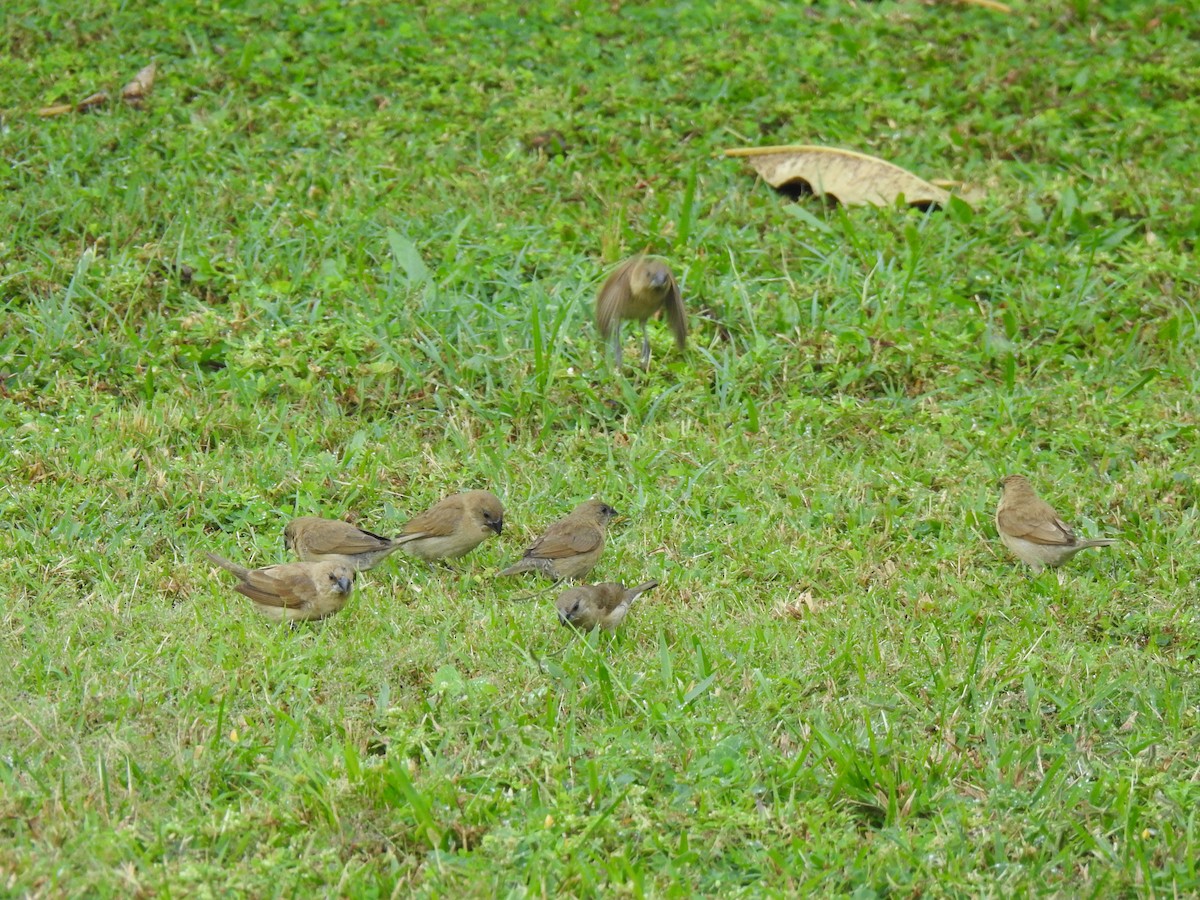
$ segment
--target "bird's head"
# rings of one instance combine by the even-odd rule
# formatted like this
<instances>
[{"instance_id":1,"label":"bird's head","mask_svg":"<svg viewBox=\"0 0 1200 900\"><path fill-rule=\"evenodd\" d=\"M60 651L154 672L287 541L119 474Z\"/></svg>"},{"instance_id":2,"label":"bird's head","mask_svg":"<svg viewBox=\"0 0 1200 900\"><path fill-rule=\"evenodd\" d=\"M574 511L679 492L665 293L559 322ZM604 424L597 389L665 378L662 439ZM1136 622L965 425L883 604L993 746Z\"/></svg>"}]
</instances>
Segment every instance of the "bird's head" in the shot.
<instances>
[{"instance_id":1,"label":"bird's head","mask_svg":"<svg viewBox=\"0 0 1200 900\"><path fill-rule=\"evenodd\" d=\"M574 625L581 614L581 610L586 598L586 592L581 588L572 588L562 593L556 602L558 616L561 626Z\"/></svg>"},{"instance_id":2,"label":"bird's head","mask_svg":"<svg viewBox=\"0 0 1200 900\"><path fill-rule=\"evenodd\" d=\"M351 592L355 576L355 571L352 567L341 564L337 564L330 568L328 575L329 580L338 594L347 595Z\"/></svg>"},{"instance_id":3,"label":"bird's head","mask_svg":"<svg viewBox=\"0 0 1200 900\"><path fill-rule=\"evenodd\" d=\"M476 492L477 503L475 509L477 520L482 527L492 530L498 535L502 533L503 527L503 508L498 498L486 491Z\"/></svg>"}]
</instances>

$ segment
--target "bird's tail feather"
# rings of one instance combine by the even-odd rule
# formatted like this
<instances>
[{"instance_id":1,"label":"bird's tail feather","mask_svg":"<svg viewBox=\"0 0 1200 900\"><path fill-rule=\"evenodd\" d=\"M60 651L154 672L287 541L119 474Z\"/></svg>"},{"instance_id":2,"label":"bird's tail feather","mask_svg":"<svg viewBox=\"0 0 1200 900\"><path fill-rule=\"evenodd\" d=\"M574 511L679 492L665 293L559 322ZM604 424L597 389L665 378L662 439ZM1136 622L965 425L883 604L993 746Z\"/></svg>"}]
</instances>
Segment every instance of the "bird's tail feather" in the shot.
<instances>
[{"instance_id":1,"label":"bird's tail feather","mask_svg":"<svg viewBox=\"0 0 1200 900\"><path fill-rule=\"evenodd\" d=\"M520 574L538 569L536 564L527 559L523 559L512 565L497 573L497 577Z\"/></svg>"},{"instance_id":2,"label":"bird's tail feather","mask_svg":"<svg viewBox=\"0 0 1200 900\"><path fill-rule=\"evenodd\" d=\"M628 598L627 602L631 604L639 596L643 593L652 589L658 586L659 582L654 579L627 590L626 594Z\"/></svg>"},{"instance_id":3,"label":"bird's tail feather","mask_svg":"<svg viewBox=\"0 0 1200 900\"><path fill-rule=\"evenodd\" d=\"M244 578L248 574L249 570L211 552L206 552L206 555L210 561L234 574L240 578Z\"/></svg>"}]
</instances>

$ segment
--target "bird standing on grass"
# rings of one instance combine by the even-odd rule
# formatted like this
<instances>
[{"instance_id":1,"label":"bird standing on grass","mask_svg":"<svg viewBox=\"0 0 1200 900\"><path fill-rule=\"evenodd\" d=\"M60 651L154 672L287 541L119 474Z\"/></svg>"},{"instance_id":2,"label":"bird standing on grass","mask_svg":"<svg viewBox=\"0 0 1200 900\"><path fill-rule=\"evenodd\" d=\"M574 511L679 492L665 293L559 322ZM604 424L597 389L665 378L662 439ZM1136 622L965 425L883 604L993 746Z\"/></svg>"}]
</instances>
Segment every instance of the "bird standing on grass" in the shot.
<instances>
[{"instance_id":1,"label":"bird standing on grass","mask_svg":"<svg viewBox=\"0 0 1200 900\"><path fill-rule=\"evenodd\" d=\"M285 548L296 553L302 561L316 562L327 561L343 562L358 571L368 570L377 565L400 546L399 542L356 527L346 522L306 516L295 519L286 526L284 537Z\"/></svg>"},{"instance_id":2,"label":"bird standing on grass","mask_svg":"<svg viewBox=\"0 0 1200 900\"><path fill-rule=\"evenodd\" d=\"M641 360L643 369L648 369L651 354L646 322L662 308L674 334L680 351L686 347L687 319L679 288L668 265L662 261L639 255L626 260L605 281L598 294L595 312L597 328L605 339L611 338L617 369L622 366L621 321L628 319L640 321L643 339Z\"/></svg>"},{"instance_id":3,"label":"bird standing on grass","mask_svg":"<svg viewBox=\"0 0 1200 900\"><path fill-rule=\"evenodd\" d=\"M428 561L436 561L460 558L474 549L488 537L502 534L504 511L500 500L489 491L473 490L449 496L409 521L396 539L406 554Z\"/></svg>"},{"instance_id":4,"label":"bird standing on grass","mask_svg":"<svg viewBox=\"0 0 1200 900\"><path fill-rule=\"evenodd\" d=\"M997 509L996 524L1002 542L1022 561L1031 566L1036 574L1046 566L1055 567L1062 565L1083 549L1106 546L1117 542L1113 539L1080 539L1058 515L1054 509L1037 495L1027 479L1018 475L1009 475L1001 480L1002 496Z\"/></svg>"},{"instance_id":5,"label":"bird standing on grass","mask_svg":"<svg viewBox=\"0 0 1200 900\"><path fill-rule=\"evenodd\" d=\"M285 546L305 561L341 560L361 571L375 567L395 550L402 549L405 553L428 561L459 558L474 549L488 536L501 533L503 526L503 510L499 500L488 491L469 491L447 497L406 524L398 538L388 538L358 528L345 522L314 517L301 517L289 523L285 530Z\"/></svg>"},{"instance_id":6,"label":"bird standing on grass","mask_svg":"<svg viewBox=\"0 0 1200 900\"><path fill-rule=\"evenodd\" d=\"M632 604L641 594L658 586L658 582L653 580L628 589L618 583L605 583L593 585L581 585L564 591L556 601L559 619L562 625L570 625L587 632L597 627L612 632L621 624Z\"/></svg>"},{"instance_id":7,"label":"bird standing on grass","mask_svg":"<svg viewBox=\"0 0 1200 900\"><path fill-rule=\"evenodd\" d=\"M567 516L549 526L544 534L533 542L518 562L497 574L504 576L536 571L556 580L581 577L589 572L597 563L604 548L606 526L618 515L617 511L601 500L593 499L580 504Z\"/></svg>"},{"instance_id":8,"label":"bird standing on grass","mask_svg":"<svg viewBox=\"0 0 1200 900\"><path fill-rule=\"evenodd\" d=\"M343 561L300 562L275 565L253 570L240 566L213 553L206 553L212 562L236 575L240 581L234 589L250 598L259 612L274 622L316 620L335 614L343 608L351 592L355 576L355 568Z\"/></svg>"}]
</instances>

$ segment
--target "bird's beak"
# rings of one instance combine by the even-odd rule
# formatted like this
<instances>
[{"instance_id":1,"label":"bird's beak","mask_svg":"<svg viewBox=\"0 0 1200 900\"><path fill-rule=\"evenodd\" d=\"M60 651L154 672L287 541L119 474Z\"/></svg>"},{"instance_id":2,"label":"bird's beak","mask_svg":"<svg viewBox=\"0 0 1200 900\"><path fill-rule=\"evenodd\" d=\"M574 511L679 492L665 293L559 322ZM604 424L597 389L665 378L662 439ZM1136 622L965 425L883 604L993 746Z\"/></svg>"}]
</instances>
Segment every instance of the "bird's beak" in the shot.
<instances>
[{"instance_id":1,"label":"bird's beak","mask_svg":"<svg viewBox=\"0 0 1200 900\"><path fill-rule=\"evenodd\" d=\"M667 283L667 275L660 271L655 273L650 277L650 282L653 287L658 288L664 287Z\"/></svg>"},{"instance_id":2,"label":"bird's beak","mask_svg":"<svg viewBox=\"0 0 1200 900\"><path fill-rule=\"evenodd\" d=\"M337 579L336 583L339 593L344 594L348 594L352 588L352 579L342 576Z\"/></svg>"},{"instance_id":3,"label":"bird's beak","mask_svg":"<svg viewBox=\"0 0 1200 900\"><path fill-rule=\"evenodd\" d=\"M559 610L558 616L560 621L560 625L565 626L571 625L570 619L563 613Z\"/></svg>"},{"instance_id":4,"label":"bird's beak","mask_svg":"<svg viewBox=\"0 0 1200 900\"><path fill-rule=\"evenodd\" d=\"M487 527L491 528L497 535L501 535L503 528L503 520L502 518L490 523L487 523Z\"/></svg>"}]
</instances>

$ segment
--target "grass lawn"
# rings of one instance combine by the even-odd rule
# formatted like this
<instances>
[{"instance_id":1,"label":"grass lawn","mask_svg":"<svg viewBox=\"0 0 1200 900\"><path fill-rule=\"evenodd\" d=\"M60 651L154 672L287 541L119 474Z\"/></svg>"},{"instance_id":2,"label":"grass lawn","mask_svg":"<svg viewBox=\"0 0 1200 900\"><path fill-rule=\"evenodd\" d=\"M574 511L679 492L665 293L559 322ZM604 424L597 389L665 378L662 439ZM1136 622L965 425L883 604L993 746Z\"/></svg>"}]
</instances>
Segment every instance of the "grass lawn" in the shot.
<instances>
[{"instance_id":1,"label":"grass lawn","mask_svg":"<svg viewBox=\"0 0 1200 900\"><path fill-rule=\"evenodd\" d=\"M98 3L9 0L0 15L0 660L0 894L44 896L795 896L1174 896L1200 893L1200 409L1200 292L1194 242L1200 227L1200 35L1190 3L1013 0L1014 13L951 3L370 2ZM362 577L340 616L292 630L265 623L203 551L257 566L284 561L283 526L295 515L326 514L388 534L443 494L486 487L505 500L507 529L449 570L397 557ZM559 628L550 595L513 602L535 584L493 580L549 522L596 494L624 513L592 580L661 581L612 637ZM973 200L936 211L830 207L778 196L724 148L789 143L843 146L971 187ZM687 353L654 321L652 369L612 373L591 321L594 292L615 262L645 248L670 258L691 316ZM1000 476L1020 471L1084 534L1121 539L1035 578L1002 548L992 523ZM119 88L153 59L159 75L147 102L42 118L37 110Z\"/></svg>"}]
</instances>

